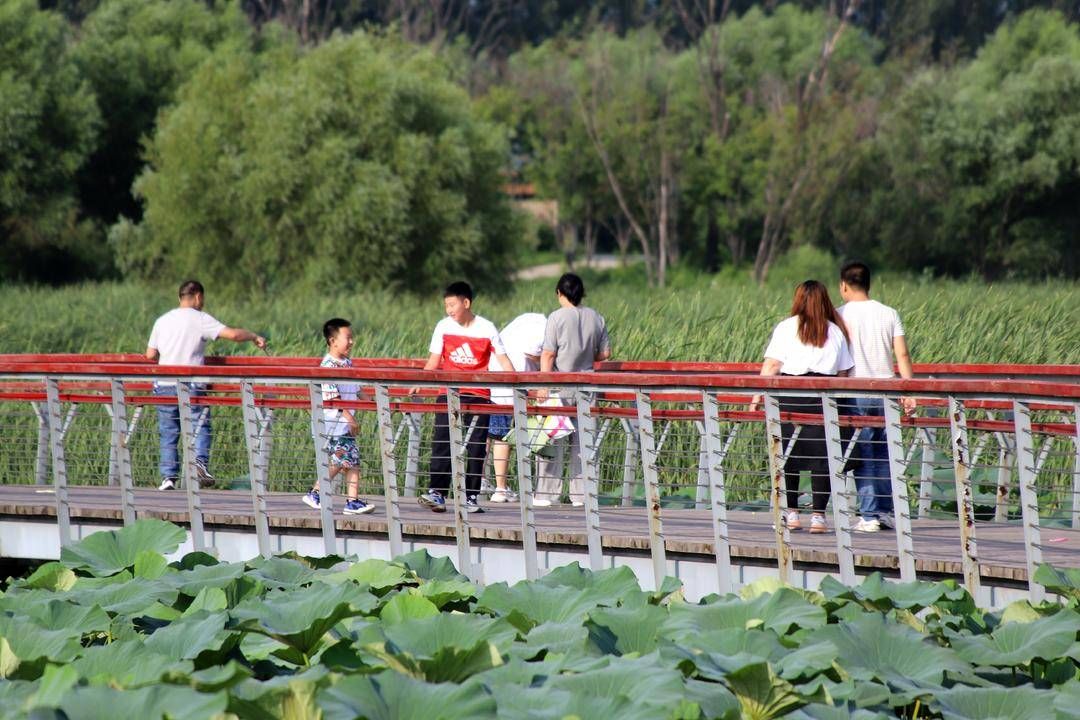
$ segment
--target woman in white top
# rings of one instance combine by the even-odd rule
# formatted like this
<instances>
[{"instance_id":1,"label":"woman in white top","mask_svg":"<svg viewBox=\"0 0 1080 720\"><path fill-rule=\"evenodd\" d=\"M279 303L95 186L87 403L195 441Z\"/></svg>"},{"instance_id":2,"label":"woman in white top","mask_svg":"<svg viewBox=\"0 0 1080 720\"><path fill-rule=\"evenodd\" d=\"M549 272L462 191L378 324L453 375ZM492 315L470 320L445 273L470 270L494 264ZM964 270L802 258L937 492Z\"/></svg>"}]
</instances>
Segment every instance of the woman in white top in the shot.
<instances>
[{"instance_id":1,"label":"woman in white top","mask_svg":"<svg viewBox=\"0 0 1080 720\"><path fill-rule=\"evenodd\" d=\"M790 317L779 323L774 330L765 354L761 375L826 376L847 376L854 364L849 347L846 328L830 299L826 287L816 280L806 280L796 288ZM801 529L798 508L800 472L807 469L811 475L813 513L810 526L810 533L827 533L825 512L830 496L830 487L824 426L819 424L803 424L794 446L790 449L784 470L787 495L787 510L784 518L789 530ZM822 415L822 405L818 398L780 397L780 412ZM795 428L794 423L782 423L782 438L786 448Z\"/></svg>"}]
</instances>

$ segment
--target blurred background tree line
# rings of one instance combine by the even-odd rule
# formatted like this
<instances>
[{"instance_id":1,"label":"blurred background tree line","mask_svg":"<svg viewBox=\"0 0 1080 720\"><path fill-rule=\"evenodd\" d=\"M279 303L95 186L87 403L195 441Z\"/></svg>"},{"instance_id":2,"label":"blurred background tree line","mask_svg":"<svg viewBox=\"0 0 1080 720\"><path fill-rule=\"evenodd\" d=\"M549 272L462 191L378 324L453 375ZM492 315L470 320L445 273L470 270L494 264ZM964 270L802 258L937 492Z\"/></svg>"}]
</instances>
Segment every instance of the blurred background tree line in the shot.
<instances>
[{"instance_id":1,"label":"blurred background tree line","mask_svg":"<svg viewBox=\"0 0 1080 720\"><path fill-rule=\"evenodd\" d=\"M0 0L0 279L55 283L107 278L174 278L196 272L233 291L331 283L425 291L458 274L497 287L538 244L579 260L601 250L642 257L648 282L662 286L675 266L714 272L733 266L762 281L783 252L807 246L897 270L988 279L1078 277L1080 267L1080 3L1075 0L839 0L753 3L731 0L180 0ZM558 200L558 225L540 232L508 203L507 184L531 184L540 197Z\"/></svg>"}]
</instances>

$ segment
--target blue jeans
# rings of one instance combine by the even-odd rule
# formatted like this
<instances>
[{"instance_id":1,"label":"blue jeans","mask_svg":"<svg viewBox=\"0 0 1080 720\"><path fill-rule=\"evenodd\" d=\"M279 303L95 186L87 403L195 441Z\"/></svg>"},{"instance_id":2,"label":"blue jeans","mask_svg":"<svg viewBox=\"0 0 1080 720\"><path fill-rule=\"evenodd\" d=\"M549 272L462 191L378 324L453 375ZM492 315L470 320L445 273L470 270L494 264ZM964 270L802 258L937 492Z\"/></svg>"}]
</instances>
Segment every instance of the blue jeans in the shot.
<instances>
[{"instance_id":1,"label":"blue jeans","mask_svg":"<svg viewBox=\"0 0 1080 720\"><path fill-rule=\"evenodd\" d=\"M854 474L860 513L865 519L873 519L879 516L892 516L894 510L886 434L884 428L861 428L855 437L856 445L853 452L860 462ZM853 404L853 415L879 417L884 415L883 400L879 398L856 398L848 402Z\"/></svg>"},{"instance_id":2,"label":"blue jeans","mask_svg":"<svg viewBox=\"0 0 1080 720\"><path fill-rule=\"evenodd\" d=\"M173 404L157 406L160 449L159 471L162 478L180 478L180 456L178 445L181 430L179 408L176 402L176 387L155 387L153 392L155 396L173 398ZM201 424L196 435L195 448L196 458L204 467L208 467L211 443L211 430L210 407L192 404L192 427L199 426L201 417ZM192 397L203 394L193 389Z\"/></svg>"}]
</instances>

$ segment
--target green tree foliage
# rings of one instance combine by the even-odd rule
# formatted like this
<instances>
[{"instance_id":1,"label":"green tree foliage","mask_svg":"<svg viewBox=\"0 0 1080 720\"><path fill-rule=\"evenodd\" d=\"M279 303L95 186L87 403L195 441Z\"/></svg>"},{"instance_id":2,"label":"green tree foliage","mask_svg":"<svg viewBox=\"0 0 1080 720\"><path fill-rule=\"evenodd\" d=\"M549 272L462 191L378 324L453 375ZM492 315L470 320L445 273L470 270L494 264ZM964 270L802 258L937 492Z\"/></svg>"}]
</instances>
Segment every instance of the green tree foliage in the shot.
<instances>
[{"instance_id":1,"label":"green tree foliage","mask_svg":"<svg viewBox=\"0 0 1080 720\"><path fill-rule=\"evenodd\" d=\"M260 55L238 47L216 53L181 91L177 105L164 115L148 148L150 165L135 188L147 205L142 224L120 223L111 233L123 269L144 276L200 274L235 290L280 288L300 280L314 286L395 285L422 292L455 277L466 277L489 289L507 279L522 231L520 222L499 190L507 149L500 127L477 119L467 95L448 79L449 71L433 53L359 32L304 51L285 43Z\"/></svg>"},{"instance_id":2,"label":"green tree foliage","mask_svg":"<svg viewBox=\"0 0 1080 720\"><path fill-rule=\"evenodd\" d=\"M97 105L88 84L81 78L70 55L70 31L59 14L39 11L32 0L1 0L0 5L0 278L63 280L78 277L82 265L99 263L100 247L89 235L87 227L79 222L74 177L93 147L100 123Z\"/></svg>"},{"instance_id":3,"label":"green tree foliage","mask_svg":"<svg viewBox=\"0 0 1080 720\"><path fill-rule=\"evenodd\" d=\"M882 262L915 269L928 268L952 274L978 273L985 277L1077 275L1080 270L1074 242L1080 229L1075 202L1080 190L1080 114L1075 101L1080 91L1080 31L1056 12L1032 11L999 29L972 62L951 72L927 70L914 79L902 94L842 191L851 195L841 221L848 227L851 244L841 250L869 251L872 244Z\"/></svg>"},{"instance_id":4,"label":"green tree foliage","mask_svg":"<svg viewBox=\"0 0 1080 720\"><path fill-rule=\"evenodd\" d=\"M242 44L251 36L248 24L236 5L228 2L213 8L201 0L104 0L82 25L80 41L73 52L80 73L90 84L104 113L100 142L79 175L82 212L108 226L121 215L137 220L142 210L131 194L131 185L141 169L140 144L153 130L158 111L173 101L177 89L218 45L227 42Z\"/></svg>"}]
</instances>

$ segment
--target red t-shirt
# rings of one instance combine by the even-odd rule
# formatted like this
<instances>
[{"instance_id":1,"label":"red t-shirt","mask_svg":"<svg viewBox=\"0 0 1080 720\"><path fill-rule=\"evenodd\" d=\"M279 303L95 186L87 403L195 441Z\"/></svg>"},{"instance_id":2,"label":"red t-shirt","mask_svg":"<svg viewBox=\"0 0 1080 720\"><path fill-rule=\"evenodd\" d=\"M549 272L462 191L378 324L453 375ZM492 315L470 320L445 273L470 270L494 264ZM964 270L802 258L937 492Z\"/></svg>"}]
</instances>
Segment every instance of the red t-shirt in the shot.
<instances>
[{"instance_id":1,"label":"red t-shirt","mask_svg":"<svg viewBox=\"0 0 1080 720\"><path fill-rule=\"evenodd\" d=\"M468 327L462 326L447 316L437 324L429 348L429 352L441 355L440 369L460 371L486 371L493 355L505 354L505 349L495 325L481 316L475 316ZM481 397L490 397L490 391L486 388L469 388L464 392Z\"/></svg>"}]
</instances>

